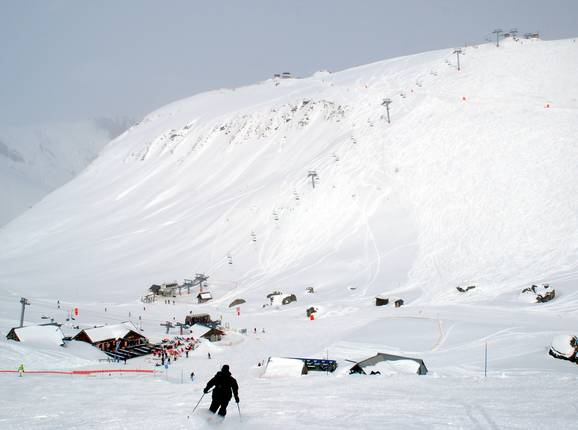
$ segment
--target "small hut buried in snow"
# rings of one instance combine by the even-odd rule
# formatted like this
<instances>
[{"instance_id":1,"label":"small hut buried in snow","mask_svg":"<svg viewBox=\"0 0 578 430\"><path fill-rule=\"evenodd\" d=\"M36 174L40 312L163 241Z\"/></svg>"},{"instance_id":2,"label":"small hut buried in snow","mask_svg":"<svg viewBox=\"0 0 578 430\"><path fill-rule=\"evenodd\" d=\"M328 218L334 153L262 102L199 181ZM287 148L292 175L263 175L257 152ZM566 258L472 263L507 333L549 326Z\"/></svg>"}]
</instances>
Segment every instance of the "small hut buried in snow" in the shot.
<instances>
[{"instance_id":1,"label":"small hut buried in snow","mask_svg":"<svg viewBox=\"0 0 578 430\"><path fill-rule=\"evenodd\" d=\"M287 377L295 377L307 374L308 370L305 362L299 359L274 357L269 357L262 377L268 378Z\"/></svg>"},{"instance_id":2,"label":"small hut buried in snow","mask_svg":"<svg viewBox=\"0 0 578 430\"><path fill-rule=\"evenodd\" d=\"M18 342L40 344L48 346L64 346L64 335L60 327L55 324L45 324L41 325L11 328L7 335L7 339L16 341Z\"/></svg>"},{"instance_id":3,"label":"small hut buried in snow","mask_svg":"<svg viewBox=\"0 0 578 430\"><path fill-rule=\"evenodd\" d=\"M350 370L349 374L379 374L414 373L420 375L426 375L428 371L423 361L424 360L384 353L379 353L374 356L355 364Z\"/></svg>"},{"instance_id":4,"label":"small hut buried in snow","mask_svg":"<svg viewBox=\"0 0 578 430\"><path fill-rule=\"evenodd\" d=\"M377 306L381 306L388 305L389 303L389 298L388 298L381 296L376 296L375 301L375 305Z\"/></svg>"},{"instance_id":5,"label":"small hut buried in snow","mask_svg":"<svg viewBox=\"0 0 578 430\"><path fill-rule=\"evenodd\" d=\"M576 362L577 351L578 349L577 340L575 336L571 335L558 335L553 338L549 351L549 355L555 358Z\"/></svg>"},{"instance_id":6,"label":"small hut buried in snow","mask_svg":"<svg viewBox=\"0 0 578 430\"><path fill-rule=\"evenodd\" d=\"M204 292L202 292L197 295L198 303L204 303L208 301L212 300L212 296L210 292L206 291Z\"/></svg>"},{"instance_id":7,"label":"small hut buried in snow","mask_svg":"<svg viewBox=\"0 0 578 430\"><path fill-rule=\"evenodd\" d=\"M277 295L273 295L270 297L271 303L271 305L275 306L286 305L296 301L297 299L295 294L275 294Z\"/></svg>"}]
</instances>

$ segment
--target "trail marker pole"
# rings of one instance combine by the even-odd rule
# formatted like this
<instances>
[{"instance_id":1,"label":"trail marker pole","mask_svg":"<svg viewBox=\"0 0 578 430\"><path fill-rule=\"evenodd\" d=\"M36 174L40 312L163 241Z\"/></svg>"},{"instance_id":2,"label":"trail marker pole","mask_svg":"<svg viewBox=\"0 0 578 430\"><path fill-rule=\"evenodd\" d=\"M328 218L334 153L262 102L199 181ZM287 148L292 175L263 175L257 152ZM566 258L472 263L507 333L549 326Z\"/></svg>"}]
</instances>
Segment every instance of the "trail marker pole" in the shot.
<instances>
[{"instance_id":1,"label":"trail marker pole","mask_svg":"<svg viewBox=\"0 0 578 430\"><path fill-rule=\"evenodd\" d=\"M23 327L24 318L25 310L25 306L30 305L30 303L27 298L22 298L21 297L20 302L22 306L21 310L20 323L19 327Z\"/></svg>"},{"instance_id":2,"label":"trail marker pole","mask_svg":"<svg viewBox=\"0 0 578 430\"><path fill-rule=\"evenodd\" d=\"M503 30L499 29L497 29L492 32L492 33L496 34L496 47L499 47L499 38L501 33L503 33Z\"/></svg>"},{"instance_id":3,"label":"trail marker pole","mask_svg":"<svg viewBox=\"0 0 578 430\"><path fill-rule=\"evenodd\" d=\"M487 377L487 340L485 343L485 352L484 369L484 377Z\"/></svg>"}]
</instances>

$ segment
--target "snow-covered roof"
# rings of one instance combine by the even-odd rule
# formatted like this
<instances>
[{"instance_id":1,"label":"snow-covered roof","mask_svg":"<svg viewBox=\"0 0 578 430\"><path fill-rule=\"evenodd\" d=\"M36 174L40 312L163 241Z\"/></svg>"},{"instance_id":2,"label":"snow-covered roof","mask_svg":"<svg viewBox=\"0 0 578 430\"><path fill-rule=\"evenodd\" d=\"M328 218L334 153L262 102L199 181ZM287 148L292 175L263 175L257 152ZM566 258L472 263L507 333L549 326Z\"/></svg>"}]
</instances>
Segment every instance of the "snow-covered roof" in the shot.
<instances>
[{"instance_id":1,"label":"snow-covered roof","mask_svg":"<svg viewBox=\"0 0 578 430\"><path fill-rule=\"evenodd\" d=\"M279 294L271 296L272 300L272 305L279 306L283 305L283 300L286 298L291 296L293 294Z\"/></svg>"},{"instance_id":2,"label":"snow-covered roof","mask_svg":"<svg viewBox=\"0 0 578 430\"><path fill-rule=\"evenodd\" d=\"M277 377L288 377L301 376L303 373L303 369L305 364L302 360L296 359L286 358L272 357L268 360L265 371L262 377L276 378Z\"/></svg>"},{"instance_id":3,"label":"snow-covered roof","mask_svg":"<svg viewBox=\"0 0 578 430\"><path fill-rule=\"evenodd\" d=\"M190 327L191 333L194 338L198 339L200 338L211 330L212 329L208 327L200 324L195 324Z\"/></svg>"},{"instance_id":4,"label":"snow-covered roof","mask_svg":"<svg viewBox=\"0 0 578 430\"><path fill-rule=\"evenodd\" d=\"M14 330L20 342L41 344L58 345L63 345L63 340L64 336L60 328L55 325L40 325L36 326L32 326L16 328Z\"/></svg>"},{"instance_id":5,"label":"snow-covered roof","mask_svg":"<svg viewBox=\"0 0 578 430\"><path fill-rule=\"evenodd\" d=\"M422 375L427 374L427 368L424 362L420 359L385 353L378 353L377 355L368 358L356 364L351 370L357 373L356 367L362 368L364 373L370 374L372 370L387 374L406 373L416 373ZM386 362L386 364L382 364L380 363ZM415 363L415 365L410 363L409 362Z\"/></svg>"},{"instance_id":6,"label":"snow-covered roof","mask_svg":"<svg viewBox=\"0 0 578 430\"><path fill-rule=\"evenodd\" d=\"M570 335L558 335L553 338L551 345L551 348L557 353L566 357L570 357L575 353L575 349L572 345L575 341L575 337Z\"/></svg>"},{"instance_id":7,"label":"snow-covered roof","mask_svg":"<svg viewBox=\"0 0 578 430\"><path fill-rule=\"evenodd\" d=\"M131 331L137 332L136 327L132 323L128 322L124 322L120 324L102 326L104 327L91 328L83 330L92 342L98 342L106 340L123 338L125 336Z\"/></svg>"},{"instance_id":8,"label":"snow-covered roof","mask_svg":"<svg viewBox=\"0 0 578 430\"><path fill-rule=\"evenodd\" d=\"M197 296L200 297L202 299L212 299L212 296L210 292L202 292Z\"/></svg>"}]
</instances>

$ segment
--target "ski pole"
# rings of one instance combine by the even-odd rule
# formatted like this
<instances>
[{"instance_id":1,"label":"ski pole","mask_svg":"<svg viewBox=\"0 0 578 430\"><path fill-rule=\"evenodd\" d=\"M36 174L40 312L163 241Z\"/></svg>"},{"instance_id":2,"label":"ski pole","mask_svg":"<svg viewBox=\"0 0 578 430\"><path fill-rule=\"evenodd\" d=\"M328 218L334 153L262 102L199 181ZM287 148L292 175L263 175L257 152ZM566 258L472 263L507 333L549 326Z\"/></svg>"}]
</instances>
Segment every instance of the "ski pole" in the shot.
<instances>
[{"instance_id":1,"label":"ski pole","mask_svg":"<svg viewBox=\"0 0 578 430\"><path fill-rule=\"evenodd\" d=\"M203 393L201 397L192 411L190 415L192 415L196 410L202 400L207 393L203 392ZM190 416L186 417L189 418L189 417Z\"/></svg>"},{"instance_id":2,"label":"ski pole","mask_svg":"<svg viewBox=\"0 0 578 430\"><path fill-rule=\"evenodd\" d=\"M239 403L237 403L238 410L240 421L241 423L242 421L242 417L240 409Z\"/></svg>"}]
</instances>

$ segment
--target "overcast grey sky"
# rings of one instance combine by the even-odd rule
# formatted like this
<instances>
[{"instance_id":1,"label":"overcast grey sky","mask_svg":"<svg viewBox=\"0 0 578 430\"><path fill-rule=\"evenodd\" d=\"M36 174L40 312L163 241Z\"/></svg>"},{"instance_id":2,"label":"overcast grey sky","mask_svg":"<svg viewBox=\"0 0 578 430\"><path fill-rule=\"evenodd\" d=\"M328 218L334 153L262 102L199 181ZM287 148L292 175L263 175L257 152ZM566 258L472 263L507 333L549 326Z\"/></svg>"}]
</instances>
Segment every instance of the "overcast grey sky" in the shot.
<instances>
[{"instance_id":1,"label":"overcast grey sky","mask_svg":"<svg viewBox=\"0 0 578 430\"><path fill-rule=\"evenodd\" d=\"M522 32L539 30L546 40L578 36L578 1L574 0L430 0L284 0L187 0L102 0L98 1L0 0L0 124L26 124L49 121L76 120L102 116L126 116L137 118L169 102L204 90L243 85L266 79L276 72L288 71L305 76L321 69L337 70L395 56L483 41L497 26L507 30L515 26Z\"/></svg>"}]
</instances>

